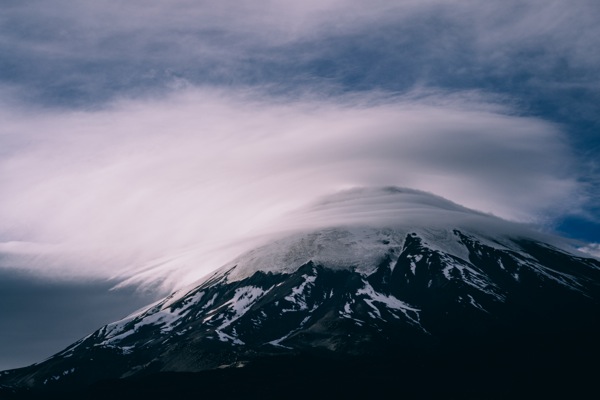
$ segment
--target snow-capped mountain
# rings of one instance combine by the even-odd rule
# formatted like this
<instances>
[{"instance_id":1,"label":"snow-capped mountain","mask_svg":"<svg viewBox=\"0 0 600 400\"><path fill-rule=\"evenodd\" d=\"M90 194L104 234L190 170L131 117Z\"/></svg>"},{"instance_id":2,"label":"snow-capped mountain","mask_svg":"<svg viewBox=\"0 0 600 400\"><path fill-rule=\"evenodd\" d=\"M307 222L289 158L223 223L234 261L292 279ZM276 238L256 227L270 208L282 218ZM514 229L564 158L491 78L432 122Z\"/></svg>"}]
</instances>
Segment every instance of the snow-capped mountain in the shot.
<instances>
[{"instance_id":1,"label":"snow-capped mountain","mask_svg":"<svg viewBox=\"0 0 600 400\"><path fill-rule=\"evenodd\" d=\"M5 372L0 378L0 384L14 387L51 388L82 387L103 379L132 377L167 371L191 372L230 367L249 367L254 361L281 356L314 353L353 358L432 353L453 348L480 348L487 343L511 342L541 335L554 338L563 333L575 335L598 328L600 305L600 261L577 252L567 241L528 231L524 227L463 208L434 196L408 190L388 189L330 200L315 207L312 212L334 209L348 216L347 223L327 227L328 218L316 229L291 232L239 256L203 280L123 319L107 325L45 361L26 368ZM356 213L366 207L371 213Z\"/></svg>"}]
</instances>

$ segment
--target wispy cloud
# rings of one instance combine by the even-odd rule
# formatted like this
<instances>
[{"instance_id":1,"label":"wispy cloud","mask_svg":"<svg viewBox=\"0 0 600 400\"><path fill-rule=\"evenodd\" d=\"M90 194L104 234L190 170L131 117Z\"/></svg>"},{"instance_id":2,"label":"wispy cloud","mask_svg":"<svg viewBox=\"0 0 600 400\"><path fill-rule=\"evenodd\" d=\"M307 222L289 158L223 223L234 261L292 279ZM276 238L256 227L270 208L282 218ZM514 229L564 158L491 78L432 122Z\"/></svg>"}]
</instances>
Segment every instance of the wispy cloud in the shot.
<instances>
[{"instance_id":1,"label":"wispy cloud","mask_svg":"<svg viewBox=\"0 0 600 400\"><path fill-rule=\"evenodd\" d=\"M497 91L518 89L531 95L542 90L547 97L571 88L587 89L599 83L597 73L600 57L595 49L600 31L597 23L600 13L594 0L512 0L497 2L427 0L423 1L374 1L367 8L362 1L346 0L291 3L287 1L231 2L175 0L168 3L143 1L78 3L56 0L51 2L15 3L4 7L0 32L0 68L4 81L27 89L26 96L70 104L103 102L117 95L162 89L187 83L250 84L274 84L295 87L315 79L352 90L356 87L387 87L396 90L420 83L440 86L487 87Z\"/></svg>"},{"instance_id":2,"label":"wispy cloud","mask_svg":"<svg viewBox=\"0 0 600 400\"><path fill-rule=\"evenodd\" d=\"M569 212L587 220L598 220L596 159L600 150L597 134L600 54L596 51L600 10L594 0L511 0L500 2L420 0L362 2L357 0L236 2L175 0L168 3L143 1L78 3L58 0L8 3L0 16L0 134L1 236L6 252L35 245L35 252L46 254L77 249L75 260L89 262L89 269L72 266L69 273L93 274L99 261L116 266L104 270L106 274L121 271L120 267L163 256L168 250L244 234L319 195L350 186L402 185L433 192L465 205L511 219L545 223ZM51 271L68 262L59 257Z\"/></svg>"},{"instance_id":3,"label":"wispy cloud","mask_svg":"<svg viewBox=\"0 0 600 400\"><path fill-rule=\"evenodd\" d=\"M10 242L2 250L16 252L20 245L14 241L55 244L55 271L46 260L38 264L50 273L105 275L120 274L128 268L191 246L213 246L238 239L264 227L285 213L333 191L354 186L399 185L430 191L476 209L519 221L542 221L549 215L578 205L578 186L570 171L571 156L557 127L537 119L518 116L511 109L486 100L481 94L446 95L442 93L412 94L395 98L369 95L330 99L308 97L286 101L259 93L189 89L160 100L122 100L100 111L51 112L14 109L3 113L2 144L4 154L0 161L0 183L5 193L0 200L1 238Z\"/></svg>"},{"instance_id":4,"label":"wispy cloud","mask_svg":"<svg viewBox=\"0 0 600 400\"><path fill-rule=\"evenodd\" d=\"M587 245L580 248L578 249L581 251L599 259L600 259L600 243L591 243Z\"/></svg>"}]
</instances>

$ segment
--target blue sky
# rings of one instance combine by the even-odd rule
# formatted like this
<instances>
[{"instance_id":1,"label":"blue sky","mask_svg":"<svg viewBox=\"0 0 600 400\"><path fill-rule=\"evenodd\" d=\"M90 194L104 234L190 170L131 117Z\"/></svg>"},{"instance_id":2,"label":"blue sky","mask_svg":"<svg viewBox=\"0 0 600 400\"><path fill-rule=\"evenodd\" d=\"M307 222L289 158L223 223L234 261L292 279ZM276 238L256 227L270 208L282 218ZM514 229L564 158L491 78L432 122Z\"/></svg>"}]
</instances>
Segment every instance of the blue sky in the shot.
<instances>
[{"instance_id":1,"label":"blue sky","mask_svg":"<svg viewBox=\"0 0 600 400\"><path fill-rule=\"evenodd\" d=\"M168 254L198 245L215 248L275 222L278 217L317 198L347 187L392 185L410 187L434 193L466 206L587 242L589 251L597 252L600 239L600 5L596 0L390 1L325 0L296 3L275 0L257 3L249 1L101 1L79 3L54 1L0 2L0 201L2 270L28 271L55 281L128 279L153 264L169 265ZM164 291L194 278L175 274L169 266L172 277L159 277ZM209 257L215 267L234 251Z\"/></svg>"}]
</instances>

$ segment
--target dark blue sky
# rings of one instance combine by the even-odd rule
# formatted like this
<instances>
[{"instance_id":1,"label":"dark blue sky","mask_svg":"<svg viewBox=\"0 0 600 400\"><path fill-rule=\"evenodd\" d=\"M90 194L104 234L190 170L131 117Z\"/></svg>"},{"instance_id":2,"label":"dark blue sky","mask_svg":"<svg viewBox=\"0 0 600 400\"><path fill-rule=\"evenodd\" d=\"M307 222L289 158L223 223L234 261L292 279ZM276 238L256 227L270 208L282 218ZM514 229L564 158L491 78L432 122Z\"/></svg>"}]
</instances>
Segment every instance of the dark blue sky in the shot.
<instances>
[{"instance_id":1,"label":"dark blue sky","mask_svg":"<svg viewBox=\"0 0 600 400\"><path fill-rule=\"evenodd\" d=\"M201 243L224 243L317 196L356 185L400 185L429 191L470 207L590 243L589 249L598 249L600 234L600 4L596 0L414 1L383 1L333 0L295 4L277 0L261 6L249 1L222 2L177 0L164 2L97 0L93 4L43 0L26 2L3 2L0 17L0 169L0 253L30 255L31 263L0 261L3 287L24 289L3 291L2 299L23 305L3 311L1 325L14 327L3 339L6 344L29 329L27 318L36 318L33 300L41 296L56 299L57 320L65 322L94 302L102 300L85 324L67 324L70 333L38 344L39 354L47 354L101 323L135 307L116 305L125 301L126 293L107 292L107 278L152 286L159 275L163 292L189 282L194 274L178 273L178 263L163 259ZM44 287L12 272L25 268L54 283ZM63 312L58 309L75 297L83 299L80 309ZM35 358L34 354L12 355L15 365ZM201 272L218 267L216 260Z\"/></svg>"},{"instance_id":2,"label":"dark blue sky","mask_svg":"<svg viewBox=\"0 0 600 400\"><path fill-rule=\"evenodd\" d=\"M106 281L71 281L40 279L30 274L12 270L0 269L0 370L24 366L41 361L81 338L93 332L103 325L114 321L155 300L155 296L129 290L108 291L114 284Z\"/></svg>"}]
</instances>

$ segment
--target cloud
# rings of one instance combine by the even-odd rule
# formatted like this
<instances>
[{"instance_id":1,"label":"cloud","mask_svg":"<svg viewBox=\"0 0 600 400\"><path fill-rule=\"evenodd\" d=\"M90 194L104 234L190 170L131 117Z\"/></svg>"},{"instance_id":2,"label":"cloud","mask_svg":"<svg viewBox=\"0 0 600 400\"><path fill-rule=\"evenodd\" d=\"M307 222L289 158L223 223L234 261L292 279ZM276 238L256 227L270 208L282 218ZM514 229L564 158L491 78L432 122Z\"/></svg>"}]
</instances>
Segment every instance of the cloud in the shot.
<instances>
[{"instance_id":1,"label":"cloud","mask_svg":"<svg viewBox=\"0 0 600 400\"><path fill-rule=\"evenodd\" d=\"M3 82L24 87L24 97L52 104L90 104L103 103L123 94L158 91L185 84L274 84L297 90L307 84L341 86L346 89L382 87L401 90L420 84L456 88L491 87L493 91L519 90L533 96L541 91L546 98L573 89L597 91L600 57L595 49L600 29L597 23L600 13L594 0L513 0L498 2L422 0L374 1L367 6L358 0L308 2L268 1L258 3L249 1L228 2L175 0L168 3L133 0L123 3L105 0L87 4L56 0L51 2L16 3L4 8L0 33L0 69Z\"/></svg>"},{"instance_id":2,"label":"cloud","mask_svg":"<svg viewBox=\"0 0 600 400\"><path fill-rule=\"evenodd\" d=\"M24 252L43 243L44 255L20 265L47 273L86 276L123 276L147 267L149 263L168 263L163 257L196 249L214 249L230 243L230 252L213 252L208 264L198 266L196 274L206 273L234 254L236 241L252 235L290 211L308 204L315 198L346 187L389 185L406 186L435 193L472 208L518 221L541 222L548 216L579 205L578 185L569 166L572 157L558 127L535 118L524 117L476 92L449 95L437 92L416 92L394 97L374 93L333 98L311 95L291 100L254 91L234 91L211 89L184 89L164 99L120 100L101 110L60 112L14 108L0 111L4 123L1 129L0 185L3 191L0 202L2 252ZM169 285L188 279L173 273Z\"/></svg>"},{"instance_id":3,"label":"cloud","mask_svg":"<svg viewBox=\"0 0 600 400\"><path fill-rule=\"evenodd\" d=\"M582 252L590 255L596 258L600 259L600 243L590 243L587 245L579 248L578 250Z\"/></svg>"},{"instance_id":4,"label":"cloud","mask_svg":"<svg viewBox=\"0 0 600 400\"><path fill-rule=\"evenodd\" d=\"M7 4L0 18L0 182L1 245L6 253L33 252L44 254L36 265L68 274L120 274L126 265L142 266L171 252L195 246L216 247L246 234L319 196L344 187L388 185L406 186L433 192L465 205L511 219L544 223L565 212L597 220L597 115L600 55L596 52L600 11L594 0L510 0L501 2L418 0L361 2L357 0L233 2L175 0L168 3L143 1L76 3L59 0Z\"/></svg>"}]
</instances>

